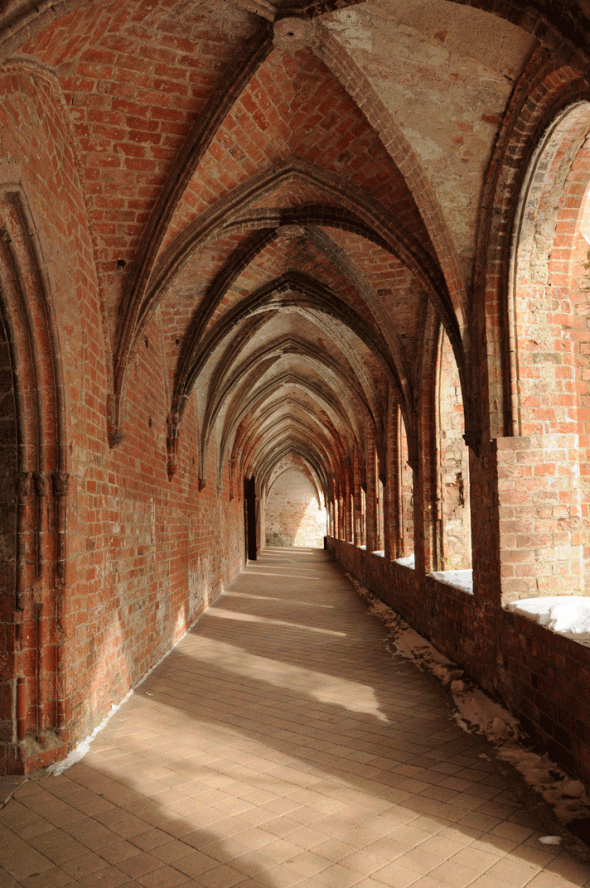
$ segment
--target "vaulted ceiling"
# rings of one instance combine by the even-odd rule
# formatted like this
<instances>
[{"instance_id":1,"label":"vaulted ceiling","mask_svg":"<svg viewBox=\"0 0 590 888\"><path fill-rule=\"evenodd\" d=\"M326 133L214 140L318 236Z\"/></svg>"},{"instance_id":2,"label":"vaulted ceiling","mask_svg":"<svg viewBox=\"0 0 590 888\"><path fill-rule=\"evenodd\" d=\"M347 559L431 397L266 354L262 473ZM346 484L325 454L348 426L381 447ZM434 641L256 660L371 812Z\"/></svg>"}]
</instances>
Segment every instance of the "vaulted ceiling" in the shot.
<instances>
[{"instance_id":1,"label":"vaulted ceiling","mask_svg":"<svg viewBox=\"0 0 590 888\"><path fill-rule=\"evenodd\" d=\"M128 0L35 4L6 0L0 20L0 58L36 67L55 79L69 117L94 244L94 254L113 364L112 444L125 432L124 402L131 367L148 321L158 315L166 354L171 438L180 434L187 399L196 398L203 455L213 435L222 458L238 450L245 469L267 476L287 452L306 462L323 485L332 466L361 445L367 424L382 430L389 397L398 402L408 426L412 425L428 330L444 327L463 375L469 367L469 322L485 180L502 122L519 78L542 48L541 22L570 33L572 51L586 50L588 3L451 2L447 0L369 0L360 4L258 0Z\"/></svg>"}]
</instances>

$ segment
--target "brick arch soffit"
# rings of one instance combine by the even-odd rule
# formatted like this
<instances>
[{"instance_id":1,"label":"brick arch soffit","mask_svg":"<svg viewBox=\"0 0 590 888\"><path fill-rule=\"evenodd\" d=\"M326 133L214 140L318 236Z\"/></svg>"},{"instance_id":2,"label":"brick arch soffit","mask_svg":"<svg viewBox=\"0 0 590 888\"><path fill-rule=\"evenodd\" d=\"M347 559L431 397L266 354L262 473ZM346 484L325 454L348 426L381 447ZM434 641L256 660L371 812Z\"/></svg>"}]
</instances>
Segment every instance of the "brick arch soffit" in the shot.
<instances>
[{"instance_id":1,"label":"brick arch soffit","mask_svg":"<svg viewBox=\"0 0 590 888\"><path fill-rule=\"evenodd\" d=\"M285 466L271 481L271 476L279 461L276 461L270 469L261 484L261 489L264 490L265 482L268 486L266 492L267 498L271 493L273 488L283 475L290 471L295 471L307 478L310 482L315 490L318 503L322 509L325 507L325 498L319 480L310 464L303 460L303 467L293 462Z\"/></svg>"},{"instance_id":2,"label":"brick arch soffit","mask_svg":"<svg viewBox=\"0 0 590 888\"><path fill-rule=\"evenodd\" d=\"M430 304L427 303L422 321L423 334L417 373L420 383L420 394L416 401L415 410L415 426L422 429L422 438L420 442L417 435L411 438L407 428L406 433L408 449L408 462L414 471L421 462L424 477L428 478L432 470L432 461L437 451L436 439L437 433L436 410L436 376L441 325L440 319Z\"/></svg>"},{"instance_id":3,"label":"brick arch soffit","mask_svg":"<svg viewBox=\"0 0 590 888\"><path fill-rule=\"evenodd\" d=\"M307 380L302 380L295 374L288 372L278 376L259 389L249 398L241 402L236 401L233 414L228 420L222 434L220 452L219 467L223 465L232 436L235 435L233 447L232 461L235 461L237 448L244 449L246 437L255 434L262 421L276 409L274 403L246 428L242 429L242 435L238 437L239 426L245 421L247 414L272 395L284 384L297 385L305 391L312 394L319 400L338 415L338 405L331 400L327 392ZM336 447L343 447L341 439L335 438Z\"/></svg>"},{"instance_id":4,"label":"brick arch soffit","mask_svg":"<svg viewBox=\"0 0 590 888\"><path fill-rule=\"evenodd\" d=\"M406 181L433 245L451 305L456 328L450 327L450 339L461 360L463 351L469 352L468 299L463 282L459 258L436 194L415 152L395 120L363 71L349 55L344 53L334 34L319 21L316 26L319 43L317 54L356 103Z\"/></svg>"},{"instance_id":5,"label":"brick arch soffit","mask_svg":"<svg viewBox=\"0 0 590 888\"><path fill-rule=\"evenodd\" d=\"M62 4L56 4L54 0L32 0L27 4L22 4L13 12L9 9L15 5L14 0L0 0L0 16L6 15L4 21L0 23L0 62L10 56L22 44L39 33L50 24L86 5L94 5L97 0L69 0ZM356 5L364 0L313 0L313 2L294 4L287 14L310 19L334 10ZM273 21L274 13L262 0L250 0L250 11L269 21Z\"/></svg>"},{"instance_id":6,"label":"brick arch soffit","mask_svg":"<svg viewBox=\"0 0 590 888\"><path fill-rule=\"evenodd\" d=\"M229 419L223 430L219 451L218 476L218 487L221 488L223 477L223 466L233 437L231 465L235 465L240 453L251 452L249 441L260 435L261 428L276 410L276 403L272 402L268 407L262 408L251 424L244 423L248 412L260 406L264 401L273 396L283 383L298 386L308 393L313 393L317 400L323 403L328 413L337 409L335 405L331 402L327 393L318 387L302 381L296 376L292 374L284 374L270 382L241 404L236 400ZM296 406L305 408L305 404L295 401ZM322 426L316 419L316 425ZM325 433L329 435L329 428Z\"/></svg>"},{"instance_id":7,"label":"brick arch soffit","mask_svg":"<svg viewBox=\"0 0 590 888\"><path fill-rule=\"evenodd\" d=\"M258 481L260 477L261 488L269 476L274 466L279 461L289 454L294 453L300 456L302 460L308 464L313 474L317 475L318 483L315 487L324 491L324 501L328 489L330 472L323 464L318 455L310 450L306 445L305 440L293 439L285 442L283 446L277 449L276 444L272 451L262 455L259 461L252 464Z\"/></svg>"},{"instance_id":8,"label":"brick arch soffit","mask_svg":"<svg viewBox=\"0 0 590 888\"><path fill-rule=\"evenodd\" d=\"M345 454L343 443L338 436L331 434L331 430L313 416L308 423L290 413L286 416L277 417L274 403L262 410L256 421L245 425L241 446L245 461L253 465L264 454L272 454L275 442L279 436L282 440L299 440L298 435L294 434L294 428L299 433L300 429L305 429L305 434L301 439L310 452L318 452L318 462L325 462L328 454L333 456L338 455L342 458ZM260 432L264 428L264 441L260 446ZM295 400L295 406L304 406L299 402ZM270 434L276 430L275 436L271 439ZM290 384L296 384L294 380L290 380ZM318 449L319 442L322 446Z\"/></svg>"},{"instance_id":9,"label":"brick arch soffit","mask_svg":"<svg viewBox=\"0 0 590 888\"><path fill-rule=\"evenodd\" d=\"M569 55L590 49L590 20L579 7L571 4L564 5L562 1L538 0L533 4L528 0L514 0L499 6L497 0L448 0L459 5L469 5L508 21ZM0 15L6 15L0 26L0 62L13 54L20 45L36 35L51 23L86 5L92 5L96 0L69 0L63 4L56 4L54 0L31 0L8 14L15 0L0 0ZM334 10L356 5L363 0L315 0L315 2L295 4L287 10L281 12L281 18L288 16L298 16L310 20ZM271 22L274 15L264 4L252 0L253 7L252 11Z\"/></svg>"},{"instance_id":10,"label":"brick arch soffit","mask_svg":"<svg viewBox=\"0 0 590 888\"><path fill-rule=\"evenodd\" d=\"M277 446L283 442L287 443L300 442L309 454L326 454L331 440L326 433L323 437L316 427L321 425L317 422L308 422L289 413L286 417L277 418L274 411L269 411L265 419L265 437L262 445L258 446L257 442L252 441L250 452L247 457L254 469L255 474L259 471L259 467L266 458L273 459ZM338 440L334 439L338 450L343 453L343 448Z\"/></svg>"},{"instance_id":11,"label":"brick arch soffit","mask_svg":"<svg viewBox=\"0 0 590 888\"><path fill-rule=\"evenodd\" d=\"M109 399L109 438L113 447L122 439L122 411L128 368L136 349L141 332L153 309L148 288L157 277L156 260L169 223L201 159L230 108L273 48L271 33L265 22L257 36L250 41L251 50L247 59L240 58L229 78L228 90L221 101L215 94L189 132L170 178L160 193L148 220L121 302L122 313L115 356L113 393ZM462 338L467 332L463 322L465 298L459 272L459 263L440 207L411 147L360 70L351 64L342 70L337 54L333 59L328 45L333 39L328 30L319 28L320 45L311 47L337 78L372 126L407 181L427 230L431 219L438 236L430 239L439 247L440 265L437 276L442 278L432 290L435 300L445 293L451 303L441 308L449 324L449 335L461 362L463 346ZM217 204L229 216L230 195ZM247 193L250 182L235 189L235 194ZM364 98L364 88L371 93L371 102L367 103ZM387 119L387 133L383 128ZM379 114L374 113L378 104Z\"/></svg>"},{"instance_id":12,"label":"brick arch soffit","mask_svg":"<svg viewBox=\"0 0 590 888\"><path fill-rule=\"evenodd\" d=\"M67 443L68 439L62 364L62 352L53 299L53 288L42 242L42 229L22 171L18 164L0 164L0 207L4 221L0 217L0 243L2 251L2 262L0 270L0 293L7 322L12 331L18 398L23 407L19 420L20 433L19 462L22 471L43 472L51 470L60 473L68 471ZM31 373L32 389L25 391L19 381L24 379ZM28 451L36 455L29 461Z\"/></svg>"},{"instance_id":13,"label":"brick arch soffit","mask_svg":"<svg viewBox=\"0 0 590 888\"><path fill-rule=\"evenodd\" d=\"M269 23L263 20L258 30L249 41L247 56L237 56L233 68L227 75L227 90L222 98L214 91L203 110L190 128L168 180L159 193L143 233L125 288L121 303L122 316L118 332L114 361L114 388L108 404L108 431L111 447L123 440L121 420L121 400L124 396L128 367L137 346L138 339L155 306L144 307L144 295L155 265L158 253L176 209L194 174L229 110L250 81L256 71L272 50L272 35Z\"/></svg>"},{"instance_id":14,"label":"brick arch soffit","mask_svg":"<svg viewBox=\"0 0 590 888\"><path fill-rule=\"evenodd\" d=\"M176 452L178 444L181 418L183 414L176 414L174 423L169 419L169 466L170 464L170 453ZM359 384L363 405L366 404L368 413L372 418L377 415L377 404L374 399L370 398ZM349 357L353 370L358 361L356 354L349 346L346 342L339 342L340 346L344 352ZM236 352L240 349L240 345L234 345L235 338L228 347L227 351L232 353L235 358ZM335 336L334 329L324 325L326 335L330 335L334 340ZM316 325L322 328L321 320L314 317L313 320ZM276 311L269 311L266 316L271 318L276 315ZM237 335L244 340L246 335L242 331ZM267 322L263 314L261 328ZM232 333L232 326L230 321L229 326L229 332ZM183 402L183 408L188 403L188 399ZM372 399L373 403L369 403Z\"/></svg>"},{"instance_id":15,"label":"brick arch soffit","mask_svg":"<svg viewBox=\"0 0 590 888\"><path fill-rule=\"evenodd\" d=\"M353 232L378 244L389 253L393 253L377 233L370 229L352 215L339 209L320 207L310 207L300 210L276 211L269 216L267 211L247 220L241 218L224 226L224 233L228 233L234 227L241 229L253 227L253 236L232 254L231 259L213 281L205 298L208 304L196 314L183 343L177 366L176 378L177 382L190 371L190 363L194 358L208 321L231 284L251 261L271 242L277 237L278 228L284 224L300 224L310 221L315 223L336 224L340 228ZM377 336L383 340L384 353L388 352L392 356L395 369L394 379L406 408L412 397L410 371L397 335L387 327L384 331L379 330ZM348 268L341 269L353 284L357 287L360 276L349 262ZM362 294L371 309L371 301L367 299L367 287ZM439 293L431 279L429 290ZM322 249L326 251L326 240L322 238ZM425 266L430 258L424 254L423 261ZM172 414L177 410L177 405L173 403Z\"/></svg>"},{"instance_id":16,"label":"brick arch soffit","mask_svg":"<svg viewBox=\"0 0 590 888\"><path fill-rule=\"evenodd\" d=\"M444 524L436 519L440 494L438 457L440 450L439 438L441 430L439 419L440 367L441 351L445 332L440 319L428 305L424 326L424 347L422 351L421 375L423 396L420 405L419 421L423 430L423 436L418 457L421 461L423 482L422 487L425 506L422 519L425 537L429 543L434 564L445 533ZM465 404L463 403L465 430L467 426L466 420ZM467 433L463 437L467 445ZM409 458L410 465L415 468Z\"/></svg>"},{"instance_id":17,"label":"brick arch soffit","mask_svg":"<svg viewBox=\"0 0 590 888\"><path fill-rule=\"evenodd\" d=\"M535 36L542 42L559 50L564 57L571 58L581 52L590 51L590 18L574 3L565 3L561 0L511 0L507 3L498 4L497 0L449 0L457 5L468 5L497 16L512 23Z\"/></svg>"},{"instance_id":18,"label":"brick arch soffit","mask_svg":"<svg viewBox=\"0 0 590 888\"><path fill-rule=\"evenodd\" d=\"M242 231L267 229L272 232L282 225L331 225L359 235L390 253L413 272L435 302L449 327L449 337L458 336L458 329L442 272L436 261L419 239L380 208L374 198L342 177L296 157L275 164L238 186L185 228L164 251L150 277L138 318L142 326L148 321L155 306L164 296L174 277L192 254L220 233L227 234L235 227ZM286 183L315 188L328 195L334 203L295 208L250 209L252 204L268 197ZM141 326L135 336L134 343L141 338Z\"/></svg>"},{"instance_id":19,"label":"brick arch soffit","mask_svg":"<svg viewBox=\"0 0 590 888\"><path fill-rule=\"evenodd\" d=\"M215 94L189 133L173 175L161 193L150 215L122 304L124 313L115 357L113 394L109 398L109 438L113 447L122 439L121 401L124 395L128 362L135 349L146 287L151 277L158 251L175 208L227 111L273 48L270 22L262 21L258 34L249 41L250 56L237 58L234 70L228 77L229 87L221 102ZM328 29L316 20L315 35L311 48L331 71L358 106L404 176L433 241L448 288L459 328L457 337L450 331L450 340L455 351L458 365L462 365L462 350L469 354L469 331L467 315L467 296L461 278L459 261L442 212L430 183L408 142L362 71L342 49ZM481 8L509 20L538 37L557 45L571 57L578 55L578 48L564 39L554 25L539 14L530 14L528 8L518 15L496 10L481 0ZM320 5L311 15L316 15L325 10Z\"/></svg>"},{"instance_id":20,"label":"brick arch soffit","mask_svg":"<svg viewBox=\"0 0 590 888\"><path fill-rule=\"evenodd\" d=\"M256 463L255 455L258 455L259 459L264 452L272 456L274 443L265 438L264 447L256 449L259 442L258 431L260 427L260 422L272 417L275 411L273 405L262 411L261 417L255 422L248 423L244 415L241 426L241 433L237 435L234 444L234 463L251 467ZM314 460L317 465L324 465L327 459L330 464L335 459L344 457L344 446L338 437L330 436L326 432L326 445L323 449L317 447L317 442L314 436L309 434L300 440L300 447L309 454L315 454ZM297 378L286 374L283 380L278 380L278 385L283 381L289 384L298 384ZM236 458L238 448L241 455L239 459ZM284 424L284 420L278 420L276 424ZM288 437L287 441L294 441L295 437ZM260 396L257 400L264 400Z\"/></svg>"},{"instance_id":21,"label":"brick arch soffit","mask_svg":"<svg viewBox=\"0 0 590 888\"><path fill-rule=\"evenodd\" d=\"M520 344L516 333L518 313L517 282L519 270L523 269L532 286L550 284L549 263L555 243L557 219L567 179L579 153L587 140L590 129L590 90L586 90L584 96L556 111L550 125L535 148L532 158L528 164L515 215L513 241L507 289L508 297L508 317L511 361L510 374L513 414L513 429L516 434L522 434L522 406L518 381L520 374L519 356ZM563 151L563 157L557 171L547 167L553 166L551 162ZM569 243L570 257L578 227L567 236ZM540 203L548 203L546 209L540 218Z\"/></svg>"},{"instance_id":22,"label":"brick arch soffit","mask_svg":"<svg viewBox=\"0 0 590 888\"><path fill-rule=\"evenodd\" d=\"M485 310L477 320L487 344L485 355L480 357L480 363L488 362L484 370L489 380L489 403L477 395L477 386L464 393L464 405L466 409L466 437L473 433L491 438L519 434L519 414L516 393L516 370L511 352L515 345L514 329L510 317L509 269L511 264L515 228L523 189L535 152L554 121L566 108L584 99L589 101L588 81L542 46L534 51L512 94L486 175L478 231L474 277L474 304L483 305ZM467 425L472 416L476 428L473 432Z\"/></svg>"},{"instance_id":23,"label":"brick arch soffit","mask_svg":"<svg viewBox=\"0 0 590 888\"><path fill-rule=\"evenodd\" d=\"M288 438L276 436L272 443L272 447L257 456L256 460L252 458L252 453L244 453L241 460L236 462L238 475L242 477L246 477L253 474L258 478L257 474L266 475L277 460L284 458L288 453L295 453L312 466L320 479L322 487L329 484L329 478L333 470L332 460L329 467L325 466L326 460L325 455L316 447L310 444L309 439L301 436L292 436Z\"/></svg>"},{"instance_id":24,"label":"brick arch soffit","mask_svg":"<svg viewBox=\"0 0 590 888\"><path fill-rule=\"evenodd\" d=\"M201 432L201 442L202 454L206 453L208 444L217 417L224 404L243 381L246 392L254 385L259 377L270 369L270 365L260 370L264 360L272 357L276 360L284 354L293 353L308 359L313 364L321 364L334 373L340 381L342 388L347 395L346 399L340 394L341 399L349 401L349 409L355 417L354 401L371 416L370 407L364 398L361 386L355 386L354 381L342 369L336 360L323 351L303 340L293 336L284 336L262 346L258 349L234 371L224 384L221 379L212 379L211 390L216 393L208 401ZM332 408L341 419L344 427L351 427L355 441L359 436L344 410L344 405L333 404ZM231 435L235 420L230 419L228 427L229 436ZM224 361L219 361L220 375L225 372ZM239 403L245 403L245 399L240 395L235 396Z\"/></svg>"},{"instance_id":25,"label":"brick arch soffit","mask_svg":"<svg viewBox=\"0 0 590 888\"><path fill-rule=\"evenodd\" d=\"M107 331L106 308L103 287L96 272L97 262L97 243L92 226L85 189L80 185L83 179L82 170L75 134L68 109L58 77L45 67L30 59L17 57L10 59L0 67L0 76L4 73L23 73L39 83L51 94L59 114L63 130L64 142L71 153L72 162L76 172L80 197L84 205L85 225L91 242L94 264L87 269L98 294L100 325L99 333L101 346L104 350L104 367L107 383L111 388L114 384L113 369L113 352L111 340Z\"/></svg>"},{"instance_id":26,"label":"brick arch soffit","mask_svg":"<svg viewBox=\"0 0 590 888\"><path fill-rule=\"evenodd\" d=\"M313 394L327 406L328 410L335 408L330 395L315 383L311 383L306 379L302 385L298 376L290 372L284 372L261 387L244 402L240 402L236 396L232 410L233 415L239 416L239 420L236 424L227 422L225 430L226 438L222 443L221 449L224 455L231 436L227 430L232 429L234 440L232 446L231 464L236 465L243 458L238 456L242 450L245 441L252 433L256 433L256 427L246 422L247 413L260 404L275 392L281 384L298 386L308 394ZM261 408L261 415L266 416L272 414L275 405L265 408Z\"/></svg>"},{"instance_id":27,"label":"brick arch soffit","mask_svg":"<svg viewBox=\"0 0 590 888\"><path fill-rule=\"evenodd\" d=\"M174 429L179 426L188 398L200 372L217 347L235 330L241 321L261 312L274 312L275 308L294 307L301 311L311 312L314 323L319 324L313 313L319 313L340 322L353 332L379 361L387 375L397 389L401 390L396 368L388 353L382 337L362 318L352 308L342 306L330 290L306 274L290 272L261 287L227 312L208 333L188 367L181 367L175 380L171 409L171 422ZM354 352L346 342L340 341L340 347L361 379L364 373ZM330 335L333 340L337 336L332 328ZM277 306L277 296L281 300Z\"/></svg>"},{"instance_id":28,"label":"brick arch soffit","mask_svg":"<svg viewBox=\"0 0 590 888\"><path fill-rule=\"evenodd\" d=\"M355 440L359 437L354 431L354 423L351 423L345 410L346 405L355 415L358 408L361 415L371 415L370 407L365 397L361 386L345 372L334 358L307 342L291 335L277 338L259 348L235 370L215 396L209 402L203 424L203 433L207 440L222 405L241 384L244 392L249 391L280 357L285 354L296 354L316 369L318 364L323 366L333 373L340 381L344 392L339 392L338 401L333 403L333 408L352 432ZM243 392L238 392L235 399L240 403L244 403ZM326 380L326 384L331 391L332 385ZM260 370L261 362L265 362L264 369Z\"/></svg>"},{"instance_id":29,"label":"brick arch soffit","mask_svg":"<svg viewBox=\"0 0 590 888\"><path fill-rule=\"evenodd\" d=\"M446 290L443 278L432 257L414 236L390 224L390 220L358 189L354 189L340 178L317 169L303 161L293 160L277 164L236 189L205 215L190 225L167 249L152 277L138 329L142 330L158 304L163 300L176 275L190 256L208 240L220 233L227 234L234 228L241 230L252 228L252 238L233 253L231 260L211 284L206 297L207 306L195 315L178 359L177 378L182 372L182 366L189 362L209 319L231 283L254 258L277 236L276 230L284 224L331 224L359 235L378 245L412 270L427 292L437 303L448 327L451 341L456 341L456 327L449 302L445 297ZM298 209L255 210L248 213L249 206L282 184L287 179L314 185L332 194L335 200L345 200L354 210L344 210L339 206L315 206ZM402 359L403 351L397 342L388 335L388 345L395 345L394 357L400 363L402 371L398 380L407 408L411 390Z\"/></svg>"},{"instance_id":30,"label":"brick arch soffit","mask_svg":"<svg viewBox=\"0 0 590 888\"><path fill-rule=\"evenodd\" d=\"M333 262L341 273L357 288L373 316L382 308L377 294L373 287L360 270L343 249L338 246L325 230L318 226L308 226L307 235L310 241L329 259ZM403 399L406 405L412 403L413 397L412 391L413 387L411 370L401 343L400 337L395 326L391 324L382 325L382 332L399 372L399 376Z\"/></svg>"},{"instance_id":31,"label":"brick arch soffit","mask_svg":"<svg viewBox=\"0 0 590 888\"><path fill-rule=\"evenodd\" d=\"M274 486L283 475L290 471L294 471L304 476L311 484L314 490L320 508L325 508L326 496L321 479L312 464L302 457L300 458L303 465L298 465L293 462L281 471L271 480L272 474L279 461L275 460L271 465L265 467L262 474L261 485L261 490L266 493L268 499ZM290 455L294 452L290 450ZM286 458L285 454L282 459Z\"/></svg>"}]
</instances>

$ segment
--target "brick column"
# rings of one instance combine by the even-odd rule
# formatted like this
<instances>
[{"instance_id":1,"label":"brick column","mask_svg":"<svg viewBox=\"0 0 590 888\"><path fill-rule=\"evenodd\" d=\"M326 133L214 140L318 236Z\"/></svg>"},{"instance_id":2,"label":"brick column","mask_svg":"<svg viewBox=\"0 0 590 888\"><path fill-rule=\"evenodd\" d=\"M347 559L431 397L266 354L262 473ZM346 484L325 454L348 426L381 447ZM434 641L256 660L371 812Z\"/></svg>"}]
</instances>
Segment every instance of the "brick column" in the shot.
<instances>
[{"instance_id":1,"label":"brick column","mask_svg":"<svg viewBox=\"0 0 590 888\"><path fill-rule=\"evenodd\" d=\"M377 515L376 492L376 469L375 446L373 430L368 426L366 436L366 547L367 551L374 551L376 547L377 533Z\"/></svg>"},{"instance_id":2,"label":"brick column","mask_svg":"<svg viewBox=\"0 0 590 888\"><path fill-rule=\"evenodd\" d=\"M401 546L400 520L401 514L401 494L399 432L400 421L399 406L395 405L389 413L386 434L386 483L384 487L384 540L385 558L390 560L399 557Z\"/></svg>"},{"instance_id":3,"label":"brick column","mask_svg":"<svg viewBox=\"0 0 590 888\"><path fill-rule=\"evenodd\" d=\"M361 476L358 451L354 450L353 458L353 541L356 546L362 545L362 528L361 524L362 518L361 485Z\"/></svg>"},{"instance_id":4,"label":"brick column","mask_svg":"<svg viewBox=\"0 0 590 888\"><path fill-rule=\"evenodd\" d=\"M523 437L498 438L495 442L497 462L502 603L524 598L549 595L575 595L584 593L584 575L580 465L581 452L577 434L548 434Z\"/></svg>"}]
</instances>

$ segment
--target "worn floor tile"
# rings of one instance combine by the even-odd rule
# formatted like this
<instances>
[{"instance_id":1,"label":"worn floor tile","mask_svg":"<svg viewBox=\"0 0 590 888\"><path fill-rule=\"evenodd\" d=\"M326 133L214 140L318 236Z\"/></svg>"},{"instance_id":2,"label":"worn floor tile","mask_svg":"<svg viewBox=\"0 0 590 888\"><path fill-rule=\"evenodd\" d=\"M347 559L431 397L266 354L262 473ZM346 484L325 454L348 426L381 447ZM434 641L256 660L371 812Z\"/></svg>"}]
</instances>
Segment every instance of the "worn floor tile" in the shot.
<instances>
[{"instance_id":1,"label":"worn floor tile","mask_svg":"<svg viewBox=\"0 0 590 888\"><path fill-rule=\"evenodd\" d=\"M270 549L212 606L96 737L88 756L58 777L43 776L10 785L12 796L0 811L0 888L132 888L384 888L564 888L590 886L590 869L557 846L542 845L544 809L527 810L519 801L515 780L507 781L484 740L460 731L437 684L408 662L392 657L384 628L373 618L341 573L323 551Z\"/></svg>"}]
</instances>

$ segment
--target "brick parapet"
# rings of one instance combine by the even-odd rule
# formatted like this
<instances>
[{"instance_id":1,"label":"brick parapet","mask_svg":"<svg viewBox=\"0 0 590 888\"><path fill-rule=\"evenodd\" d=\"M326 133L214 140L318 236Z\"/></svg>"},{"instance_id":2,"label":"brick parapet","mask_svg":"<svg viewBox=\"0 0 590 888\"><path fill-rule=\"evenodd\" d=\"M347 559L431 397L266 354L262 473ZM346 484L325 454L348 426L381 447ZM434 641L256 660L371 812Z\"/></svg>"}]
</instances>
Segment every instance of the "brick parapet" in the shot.
<instances>
[{"instance_id":1,"label":"brick parapet","mask_svg":"<svg viewBox=\"0 0 590 888\"><path fill-rule=\"evenodd\" d=\"M504 603L520 598L557 594L570 595L581 594L584 589L584 579L580 466L583 455L577 434L548 434L495 439L494 445L497 464L502 599Z\"/></svg>"},{"instance_id":2,"label":"brick parapet","mask_svg":"<svg viewBox=\"0 0 590 888\"><path fill-rule=\"evenodd\" d=\"M353 578L382 600L500 702L520 720L526 732L545 747L553 758L586 782L590 782L590 648L528 619L491 604L484 598L444 584L435 579L341 541L328 538L328 550Z\"/></svg>"}]
</instances>

